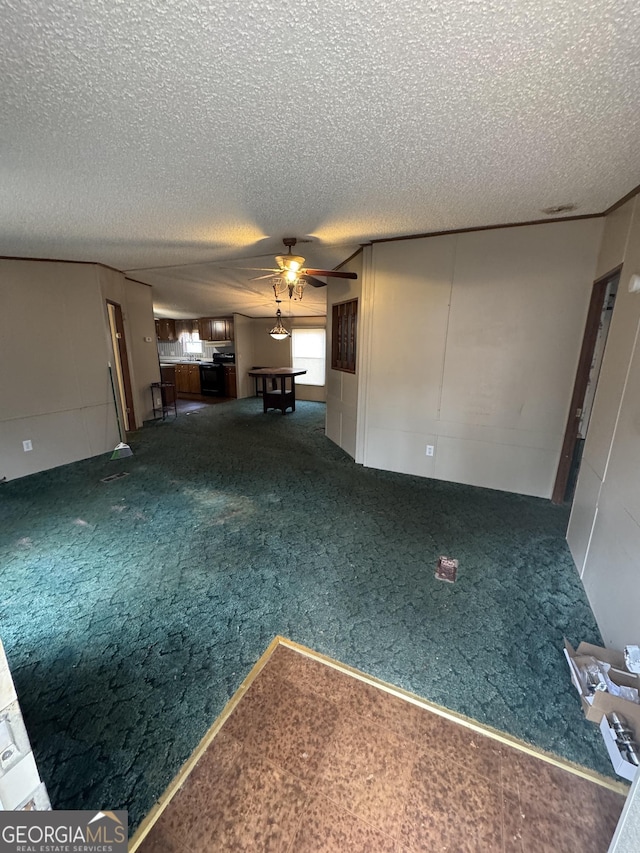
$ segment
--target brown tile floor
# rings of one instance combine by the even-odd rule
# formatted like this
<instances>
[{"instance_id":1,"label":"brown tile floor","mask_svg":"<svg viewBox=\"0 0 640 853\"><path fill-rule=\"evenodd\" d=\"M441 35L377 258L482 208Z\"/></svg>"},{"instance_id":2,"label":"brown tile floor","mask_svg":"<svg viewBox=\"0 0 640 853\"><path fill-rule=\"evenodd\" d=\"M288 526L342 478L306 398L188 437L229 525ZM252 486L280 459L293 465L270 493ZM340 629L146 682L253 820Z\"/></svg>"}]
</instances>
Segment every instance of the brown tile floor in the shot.
<instances>
[{"instance_id":1,"label":"brown tile floor","mask_svg":"<svg viewBox=\"0 0 640 853\"><path fill-rule=\"evenodd\" d=\"M176 402L177 406L177 413L185 414L194 412L204 408L209 405L214 405L230 401L232 398L210 396L192 395L178 397Z\"/></svg>"},{"instance_id":2,"label":"brown tile floor","mask_svg":"<svg viewBox=\"0 0 640 853\"><path fill-rule=\"evenodd\" d=\"M214 851L276 851L280 853L410 851L553 853L605 853L625 798L601 786L449 720L280 644L138 849L139 853L202 853Z\"/></svg>"}]
</instances>

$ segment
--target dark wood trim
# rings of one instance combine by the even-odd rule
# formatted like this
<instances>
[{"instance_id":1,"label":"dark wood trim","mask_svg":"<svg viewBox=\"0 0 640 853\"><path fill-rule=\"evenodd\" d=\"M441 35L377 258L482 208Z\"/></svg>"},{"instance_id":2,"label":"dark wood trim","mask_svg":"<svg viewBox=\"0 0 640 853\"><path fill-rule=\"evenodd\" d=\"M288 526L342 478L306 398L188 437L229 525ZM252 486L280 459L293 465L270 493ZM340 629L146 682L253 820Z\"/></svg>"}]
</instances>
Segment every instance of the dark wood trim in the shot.
<instances>
[{"instance_id":1,"label":"dark wood trim","mask_svg":"<svg viewBox=\"0 0 640 853\"><path fill-rule=\"evenodd\" d=\"M0 260L21 261L31 262L54 263L74 264L98 266L124 275L123 271L109 265L95 261L86 261L72 260L57 258L39 258L15 256L0 256Z\"/></svg>"},{"instance_id":2,"label":"dark wood trim","mask_svg":"<svg viewBox=\"0 0 640 853\"><path fill-rule=\"evenodd\" d=\"M620 263L620 264L610 270L605 274L601 276L595 280L594 284L599 284L603 282L607 282L614 276L621 272L624 263Z\"/></svg>"},{"instance_id":3,"label":"dark wood trim","mask_svg":"<svg viewBox=\"0 0 640 853\"><path fill-rule=\"evenodd\" d=\"M556 478L551 499L553 503L560 504L564 502L573 456L578 436L577 432L581 415L577 414L583 405L604 303L608 282L612 274L599 279L593 285L576 375Z\"/></svg>"},{"instance_id":4,"label":"dark wood trim","mask_svg":"<svg viewBox=\"0 0 640 853\"><path fill-rule=\"evenodd\" d=\"M640 184L633 189L628 193L604 211L603 214L605 217L623 205L632 198L640 192Z\"/></svg>"},{"instance_id":5,"label":"dark wood trim","mask_svg":"<svg viewBox=\"0 0 640 853\"><path fill-rule=\"evenodd\" d=\"M126 412L129 431L135 430L136 424L128 356L126 344L125 331L121 304L108 299L105 301L114 307L116 330L118 334L118 355L123 378L126 406L128 411Z\"/></svg>"},{"instance_id":6,"label":"dark wood trim","mask_svg":"<svg viewBox=\"0 0 640 853\"><path fill-rule=\"evenodd\" d=\"M153 287L153 286L145 282L132 278L124 273L123 274L126 280L128 280L137 283L141 284L148 287Z\"/></svg>"},{"instance_id":7,"label":"dark wood trim","mask_svg":"<svg viewBox=\"0 0 640 853\"><path fill-rule=\"evenodd\" d=\"M368 243L360 245L358 249L342 262L335 267L335 270L340 270L341 268L363 252L364 245L369 245Z\"/></svg>"},{"instance_id":8,"label":"dark wood trim","mask_svg":"<svg viewBox=\"0 0 640 853\"><path fill-rule=\"evenodd\" d=\"M425 238L465 233L521 227L526 227L534 225L555 224L563 222L600 218L605 214L601 213L594 213L565 217L551 218L521 222L506 223L483 226L478 226L456 229L435 231L411 235L374 239L370 241L373 244Z\"/></svg>"}]
</instances>

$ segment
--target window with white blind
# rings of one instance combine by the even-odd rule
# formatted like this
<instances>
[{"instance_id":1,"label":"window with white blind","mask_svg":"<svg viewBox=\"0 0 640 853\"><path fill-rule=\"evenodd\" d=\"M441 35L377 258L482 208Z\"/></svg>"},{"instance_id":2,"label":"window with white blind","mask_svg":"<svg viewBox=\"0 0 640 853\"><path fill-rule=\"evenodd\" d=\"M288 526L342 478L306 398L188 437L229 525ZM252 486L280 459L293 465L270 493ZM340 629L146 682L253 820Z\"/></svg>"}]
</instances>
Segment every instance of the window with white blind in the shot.
<instances>
[{"instance_id":1,"label":"window with white blind","mask_svg":"<svg viewBox=\"0 0 640 853\"><path fill-rule=\"evenodd\" d=\"M325 371L326 345L325 328L293 328L292 333L292 366L297 369L303 369L308 372L297 379L297 384L304 385L314 385L323 386L325 382Z\"/></svg>"}]
</instances>

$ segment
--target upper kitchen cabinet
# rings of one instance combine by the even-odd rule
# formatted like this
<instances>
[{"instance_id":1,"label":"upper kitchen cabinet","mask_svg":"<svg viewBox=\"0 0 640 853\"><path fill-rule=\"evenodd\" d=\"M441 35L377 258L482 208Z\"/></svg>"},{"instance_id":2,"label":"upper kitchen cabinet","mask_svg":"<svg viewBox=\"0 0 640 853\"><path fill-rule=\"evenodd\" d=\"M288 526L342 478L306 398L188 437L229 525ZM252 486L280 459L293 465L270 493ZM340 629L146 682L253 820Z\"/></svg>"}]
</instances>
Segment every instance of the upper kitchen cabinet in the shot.
<instances>
[{"instance_id":1,"label":"upper kitchen cabinet","mask_svg":"<svg viewBox=\"0 0 640 853\"><path fill-rule=\"evenodd\" d=\"M208 341L229 341L234 339L234 329L233 318L228 318L202 318L198 320L199 335L201 340Z\"/></svg>"},{"instance_id":2,"label":"upper kitchen cabinet","mask_svg":"<svg viewBox=\"0 0 640 853\"><path fill-rule=\"evenodd\" d=\"M175 320L175 327L176 339L180 338L181 334L186 333L187 335L191 335L195 332L199 332L199 321L194 319L190 319L188 320Z\"/></svg>"},{"instance_id":3,"label":"upper kitchen cabinet","mask_svg":"<svg viewBox=\"0 0 640 853\"><path fill-rule=\"evenodd\" d=\"M176 340L176 325L175 320L171 319L155 319L156 333L158 341L168 342L172 342Z\"/></svg>"},{"instance_id":4,"label":"upper kitchen cabinet","mask_svg":"<svg viewBox=\"0 0 640 853\"><path fill-rule=\"evenodd\" d=\"M199 334L200 340L207 341L212 340L211 333L212 335L211 323L212 323L211 319L205 318L199 318L198 323Z\"/></svg>"}]
</instances>

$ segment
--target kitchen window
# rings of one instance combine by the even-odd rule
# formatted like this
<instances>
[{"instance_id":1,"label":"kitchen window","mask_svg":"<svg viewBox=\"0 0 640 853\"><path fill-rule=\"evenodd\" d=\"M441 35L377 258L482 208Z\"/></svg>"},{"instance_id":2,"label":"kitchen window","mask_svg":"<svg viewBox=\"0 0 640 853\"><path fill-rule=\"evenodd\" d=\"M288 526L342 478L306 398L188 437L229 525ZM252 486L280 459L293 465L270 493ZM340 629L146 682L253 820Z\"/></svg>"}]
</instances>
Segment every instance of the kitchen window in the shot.
<instances>
[{"instance_id":1,"label":"kitchen window","mask_svg":"<svg viewBox=\"0 0 640 853\"><path fill-rule=\"evenodd\" d=\"M326 337L325 328L293 328L292 333L292 366L296 369L302 369L307 371L306 375L301 376L297 384L325 386Z\"/></svg>"}]
</instances>

